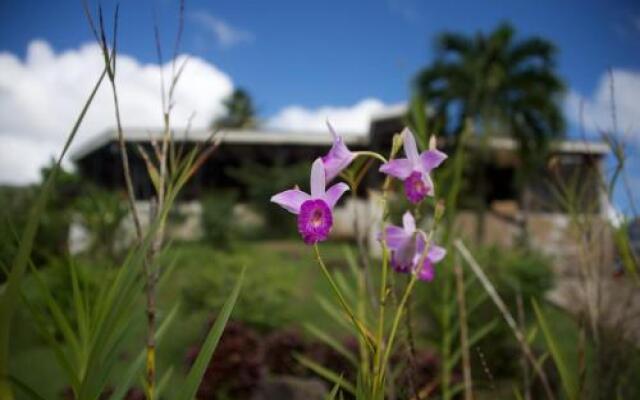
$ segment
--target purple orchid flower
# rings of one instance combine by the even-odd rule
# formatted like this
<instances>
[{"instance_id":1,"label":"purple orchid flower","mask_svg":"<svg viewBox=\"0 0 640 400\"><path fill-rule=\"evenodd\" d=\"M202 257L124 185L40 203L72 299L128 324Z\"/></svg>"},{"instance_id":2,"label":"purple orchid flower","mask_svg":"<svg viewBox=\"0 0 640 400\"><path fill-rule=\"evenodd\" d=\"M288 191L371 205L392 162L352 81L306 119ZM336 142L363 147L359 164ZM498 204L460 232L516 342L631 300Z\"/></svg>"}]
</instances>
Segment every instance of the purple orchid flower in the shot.
<instances>
[{"instance_id":1,"label":"purple orchid flower","mask_svg":"<svg viewBox=\"0 0 640 400\"><path fill-rule=\"evenodd\" d=\"M418 154L417 146L412 132L406 127L402 133L405 154L407 158L398 158L383 164L378 171L397 178L403 180L406 196L412 203L416 204L422 201L427 195L434 196L434 190L433 183L430 177L430 171L439 166L447 157L447 155L435 149L431 149Z\"/></svg>"},{"instance_id":2,"label":"purple orchid flower","mask_svg":"<svg viewBox=\"0 0 640 400\"><path fill-rule=\"evenodd\" d=\"M391 265L394 270L401 273L407 273L416 271L420 280L431 281L434 277L434 265L443 259L446 254L446 250L439 246L431 244L421 266L419 264L425 249L425 239L416 228L415 220L411 213L407 211L403 216L403 227L391 225L386 228L384 239L388 247L391 251Z\"/></svg>"},{"instance_id":3,"label":"purple orchid flower","mask_svg":"<svg viewBox=\"0 0 640 400\"><path fill-rule=\"evenodd\" d=\"M327 154L321 158L325 169L326 177L326 182L330 181L340 174L341 171L348 167L355 158L356 154L350 151L345 144L343 138L337 134L329 122L327 121L326 123L333 138L333 143L331 148Z\"/></svg>"},{"instance_id":4,"label":"purple orchid flower","mask_svg":"<svg viewBox=\"0 0 640 400\"><path fill-rule=\"evenodd\" d=\"M296 188L279 193L272 197L271 201L279 205L291 213L298 215L298 230L306 244L313 244L326 240L333 224L333 218L332 211L336 203L349 188L345 183L338 183L325 190L326 185L325 172L322 159L318 158L313 162L310 179L311 195Z\"/></svg>"}]
</instances>

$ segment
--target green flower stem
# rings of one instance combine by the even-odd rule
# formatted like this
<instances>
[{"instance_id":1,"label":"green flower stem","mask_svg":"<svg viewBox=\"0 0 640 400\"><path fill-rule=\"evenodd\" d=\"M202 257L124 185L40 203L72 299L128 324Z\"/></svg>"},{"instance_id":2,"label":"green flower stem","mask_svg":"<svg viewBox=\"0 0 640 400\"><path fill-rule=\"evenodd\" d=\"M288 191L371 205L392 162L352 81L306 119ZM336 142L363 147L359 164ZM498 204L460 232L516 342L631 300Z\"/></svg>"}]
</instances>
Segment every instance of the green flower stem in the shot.
<instances>
[{"instance_id":1,"label":"green flower stem","mask_svg":"<svg viewBox=\"0 0 640 400\"><path fill-rule=\"evenodd\" d=\"M387 345L383 356L379 368L384 368L389 358L396 335L399 324L408 300L415 284L417 282L419 274L429 251L431 239L433 233L432 229L428 235L422 233L425 240L425 248L418 262L419 269L415 269L411 275L409 283L406 287L398 307L397 307Z\"/></svg>"},{"instance_id":2,"label":"green flower stem","mask_svg":"<svg viewBox=\"0 0 640 400\"><path fill-rule=\"evenodd\" d=\"M383 156L375 152L369 151L357 151L356 153L355 151L356 156L366 156L374 158L384 163L388 162L386 158Z\"/></svg>"},{"instance_id":3,"label":"green flower stem","mask_svg":"<svg viewBox=\"0 0 640 400\"><path fill-rule=\"evenodd\" d=\"M374 346L371 344L376 342L373 336L363 325L357 318L347 303L342 293L332 277L322 259L317 243L315 243L314 247L316 258L320 266L322 271L329 282L341 305L344 310L348 315L354 325L361 335L368 339L367 343L371 346Z\"/></svg>"},{"instance_id":4,"label":"green flower stem","mask_svg":"<svg viewBox=\"0 0 640 400\"><path fill-rule=\"evenodd\" d=\"M380 287L378 308L379 306L378 324L378 328L376 340L376 351L374 359L373 395L377 397L379 389L384 393L385 368L382 362L382 357L384 346L384 331L385 313L388 289L387 286L389 262L389 253L386 242L384 226L380 226L380 230L383 236L381 243L383 252ZM382 197L383 219L384 221L387 211L387 197L391 183L391 178L387 177L384 182L382 187L383 193Z\"/></svg>"},{"instance_id":5,"label":"green flower stem","mask_svg":"<svg viewBox=\"0 0 640 400\"><path fill-rule=\"evenodd\" d=\"M412 290L414 286L417 281L417 275L412 273L409 283L406 288L402 298L399 304L395 314L390 334L389 335L388 342L385 349L384 354L381 360L380 368L384 368L389 358L393 345L399 324L407 301Z\"/></svg>"},{"instance_id":6,"label":"green flower stem","mask_svg":"<svg viewBox=\"0 0 640 400\"><path fill-rule=\"evenodd\" d=\"M384 366L381 362L384 345L384 328L385 312L387 288L388 261L389 259L388 250L383 241L383 258L381 274L381 278L379 298L379 310L376 343L376 349L374 361L373 394L377 396L378 390L384 391L384 380L385 370Z\"/></svg>"}]
</instances>

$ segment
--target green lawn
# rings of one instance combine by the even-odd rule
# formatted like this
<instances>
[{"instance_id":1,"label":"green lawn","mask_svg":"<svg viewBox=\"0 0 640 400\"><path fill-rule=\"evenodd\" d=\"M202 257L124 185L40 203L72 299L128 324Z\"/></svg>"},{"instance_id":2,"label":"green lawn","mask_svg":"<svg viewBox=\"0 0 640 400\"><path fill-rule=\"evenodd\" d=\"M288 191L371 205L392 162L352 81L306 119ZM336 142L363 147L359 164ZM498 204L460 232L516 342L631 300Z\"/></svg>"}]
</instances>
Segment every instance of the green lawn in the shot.
<instances>
[{"instance_id":1,"label":"green lawn","mask_svg":"<svg viewBox=\"0 0 640 400\"><path fill-rule=\"evenodd\" d=\"M300 327L309 321L322 329L340 335L345 334L326 314L318 304L317 296L332 297L329 286L322 277L311 248L296 240L281 241L237 243L224 252L201 243L176 243L160 258L163 266L176 265L159 292L159 314L164 316L176 303L180 303L180 312L159 350L158 363L160 377L169 367L173 367L172 381L168 388L177 389L186 369L185 358L188 349L199 342L204 335L207 323L215 314L225 299L243 266L247 266L246 280L231 318L242 320L261 332L284 327ZM44 398L57 398L65 385L64 376L55 363L52 354L34 332L35 328L26 310L21 310L16 319L15 333L12 339L12 371L16 377L38 390ZM561 310L545 307L555 327L563 333L560 337L564 346L575 347L576 326ZM344 253L349 244L331 242L320 246L327 266L334 270L347 270ZM145 325L141 322L129 338L118 369L123 372L128 363L143 349ZM139 314L142 322L143 310L141 297Z\"/></svg>"},{"instance_id":2,"label":"green lawn","mask_svg":"<svg viewBox=\"0 0 640 400\"><path fill-rule=\"evenodd\" d=\"M175 263L174 270L159 291L159 315L164 315L179 301L180 312L159 349L158 362L160 375L170 366L174 367L173 378L177 384L186 370L185 359L187 349L200 341L206 330L208 321L215 316L217 311L226 298L243 265L247 266L246 279L232 317L248 323L260 331L265 332L276 327L299 326L309 321L328 330L335 330L330 319L320 308L316 300L317 295L328 295L329 287L322 278L311 248L298 241L279 241L275 242L255 242L236 244L228 251L221 251L200 243L176 243L161 257L161 263L167 266ZM55 363L53 355L35 332L35 325L31 320L28 312L25 308L18 313L12 343L12 371L17 378L34 388L45 398L57 398L64 386L64 374ZM143 347L144 324L140 324L130 337L122 357L122 373L128 363ZM323 257L330 268L346 267L342 257L346 244L322 244ZM57 283L62 278L45 270L41 273L48 281ZM144 314L141 306L139 311L141 322ZM32 286L27 281L26 290L33 290Z\"/></svg>"}]
</instances>

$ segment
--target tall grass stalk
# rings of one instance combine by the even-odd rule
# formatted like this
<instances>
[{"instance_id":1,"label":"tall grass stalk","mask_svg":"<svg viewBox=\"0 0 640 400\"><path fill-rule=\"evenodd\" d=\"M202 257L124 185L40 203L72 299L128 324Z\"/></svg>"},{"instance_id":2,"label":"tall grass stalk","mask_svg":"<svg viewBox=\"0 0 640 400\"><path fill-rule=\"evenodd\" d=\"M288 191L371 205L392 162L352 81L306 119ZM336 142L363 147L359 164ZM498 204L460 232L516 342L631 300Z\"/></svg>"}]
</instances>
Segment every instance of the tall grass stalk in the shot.
<instances>
[{"instance_id":1,"label":"tall grass stalk","mask_svg":"<svg viewBox=\"0 0 640 400\"><path fill-rule=\"evenodd\" d=\"M556 398L550 385L548 377L536 359L531 349L524 333L520 329L511 313L493 285L477 262L460 239L457 239L454 243L455 248L469 266L484 288L496 306L520 345L522 351L526 355L541 381L548 399L554 400Z\"/></svg>"},{"instance_id":2,"label":"tall grass stalk","mask_svg":"<svg viewBox=\"0 0 640 400\"><path fill-rule=\"evenodd\" d=\"M31 210L19 242L18 249L4 287L4 291L0 293L0 398L10 400L14 398L10 383L9 360L11 330L12 318L17 307L20 294L21 283L30 259L36 234L46 205L50 195L54 188L54 182L60 170L61 163L76 135L93 100L107 73L106 67L101 73L89 95L67 137L64 147L47 179L41 189Z\"/></svg>"}]
</instances>

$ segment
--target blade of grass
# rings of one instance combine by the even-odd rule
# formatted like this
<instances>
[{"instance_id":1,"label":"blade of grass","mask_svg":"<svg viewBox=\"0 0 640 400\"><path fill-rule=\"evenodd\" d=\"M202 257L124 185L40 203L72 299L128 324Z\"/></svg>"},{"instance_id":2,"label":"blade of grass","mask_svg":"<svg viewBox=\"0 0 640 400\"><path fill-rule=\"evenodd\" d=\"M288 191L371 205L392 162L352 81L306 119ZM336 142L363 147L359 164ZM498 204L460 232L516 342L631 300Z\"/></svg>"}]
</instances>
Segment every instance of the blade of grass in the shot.
<instances>
[{"instance_id":1,"label":"blade of grass","mask_svg":"<svg viewBox=\"0 0 640 400\"><path fill-rule=\"evenodd\" d=\"M532 365L535 369L542 383L548 398L554 400L555 396L552 390L547 376L545 372L537 363L534 355L526 339L525 333L520 330L513 316L493 285L477 262L460 239L457 239L454 244L455 248L470 267L473 272L478 278L483 287L501 313L504 319L512 331L522 350L529 360Z\"/></svg>"},{"instance_id":2,"label":"blade of grass","mask_svg":"<svg viewBox=\"0 0 640 400\"><path fill-rule=\"evenodd\" d=\"M29 398L33 400L45 400L44 397L39 394L32 388L28 385L20 380L12 376L8 376L8 380L25 395Z\"/></svg>"},{"instance_id":3,"label":"blade of grass","mask_svg":"<svg viewBox=\"0 0 640 400\"><path fill-rule=\"evenodd\" d=\"M481 340L487 335L498 325L499 319L495 318L484 325L481 328L477 329L469 339L468 344L468 348L472 348L475 344ZM457 364L460 360L462 356L462 348L458 347L451 355L448 364L447 363L448 368L453 369Z\"/></svg>"},{"instance_id":4,"label":"blade of grass","mask_svg":"<svg viewBox=\"0 0 640 400\"><path fill-rule=\"evenodd\" d=\"M42 214L47 203L60 167L62 160L66 154L101 84L106 75L106 69L104 69L99 77L72 128L68 136L62 151L51 173L44 184L30 211L27 222L21 237L17 253L14 259L12 268L5 284L4 292L0 294L0 377L8 375L9 355L10 348L9 343L11 333L11 322L20 294L20 285L28 264L34 241L41 219ZM0 398L9 400L13 398L11 388L5 379L0 378Z\"/></svg>"},{"instance_id":5,"label":"blade of grass","mask_svg":"<svg viewBox=\"0 0 640 400\"><path fill-rule=\"evenodd\" d=\"M146 349L143 349L129 367L123 378L119 383L110 399L113 400L119 400L123 399L127 391L135 380L136 377L142 369L144 364L146 353ZM158 345L160 345L169 327L177 315L180 304L176 303L164 319L156 332L156 338Z\"/></svg>"},{"instance_id":6,"label":"blade of grass","mask_svg":"<svg viewBox=\"0 0 640 400\"><path fill-rule=\"evenodd\" d=\"M563 389L568 399L573 400L579 399L578 398L579 389L578 391L577 377L568 366L568 361L565 354L562 351L552 331L544 314L535 300L532 300L533 307L539 324L552 357L560 375Z\"/></svg>"},{"instance_id":7,"label":"blade of grass","mask_svg":"<svg viewBox=\"0 0 640 400\"><path fill-rule=\"evenodd\" d=\"M170 367L163 375L160 379L157 388L156 396L159 398L162 398L161 395L167 387L170 381L174 371L174 367Z\"/></svg>"},{"instance_id":8,"label":"blade of grass","mask_svg":"<svg viewBox=\"0 0 640 400\"><path fill-rule=\"evenodd\" d=\"M348 350L339 342L328 334L314 325L313 324L305 323L304 328L312 335L332 348L337 352L343 356L356 367L358 366L358 362L355 356Z\"/></svg>"},{"instance_id":9,"label":"blade of grass","mask_svg":"<svg viewBox=\"0 0 640 400\"><path fill-rule=\"evenodd\" d=\"M326 398L328 400L335 400L338 394L340 387L339 383L336 383Z\"/></svg>"},{"instance_id":10,"label":"blade of grass","mask_svg":"<svg viewBox=\"0 0 640 400\"><path fill-rule=\"evenodd\" d=\"M310 359L301 355L293 355L300 363L314 372L323 378L328 380L333 383L339 385L343 389L353 395L355 395L356 391L356 387L341 376Z\"/></svg>"},{"instance_id":11,"label":"blade of grass","mask_svg":"<svg viewBox=\"0 0 640 400\"><path fill-rule=\"evenodd\" d=\"M242 270L235 286L224 304L201 349L182 387L178 400L191 400L195 395L203 376L221 336L237 300L246 270L246 265Z\"/></svg>"}]
</instances>

